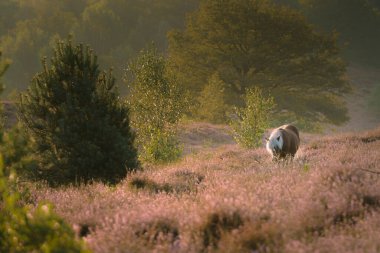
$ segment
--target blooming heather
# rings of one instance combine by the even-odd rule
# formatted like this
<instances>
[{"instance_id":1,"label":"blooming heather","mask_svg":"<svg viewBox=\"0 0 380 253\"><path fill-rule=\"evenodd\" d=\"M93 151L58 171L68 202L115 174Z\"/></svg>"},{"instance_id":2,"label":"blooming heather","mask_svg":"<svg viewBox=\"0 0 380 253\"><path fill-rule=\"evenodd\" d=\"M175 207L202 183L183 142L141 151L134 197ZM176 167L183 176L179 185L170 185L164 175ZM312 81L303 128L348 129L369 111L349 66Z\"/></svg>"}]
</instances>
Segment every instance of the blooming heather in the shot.
<instances>
[{"instance_id":1,"label":"blooming heather","mask_svg":"<svg viewBox=\"0 0 380 253\"><path fill-rule=\"evenodd\" d=\"M273 164L264 147L249 150L241 149L234 143L201 149L196 153L186 155L181 161L171 165L150 167L141 172L137 172L115 187L110 187L100 183L79 187L48 188L43 186L31 188L31 200L35 203L47 200L55 204L55 210L83 236L89 247L95 252L275 252L380 252L380 175L375 172L380 172L380 128L371 132L344 134L322 137L308 136L294 161L288 164Z\"/></svg>"}]
</instances>

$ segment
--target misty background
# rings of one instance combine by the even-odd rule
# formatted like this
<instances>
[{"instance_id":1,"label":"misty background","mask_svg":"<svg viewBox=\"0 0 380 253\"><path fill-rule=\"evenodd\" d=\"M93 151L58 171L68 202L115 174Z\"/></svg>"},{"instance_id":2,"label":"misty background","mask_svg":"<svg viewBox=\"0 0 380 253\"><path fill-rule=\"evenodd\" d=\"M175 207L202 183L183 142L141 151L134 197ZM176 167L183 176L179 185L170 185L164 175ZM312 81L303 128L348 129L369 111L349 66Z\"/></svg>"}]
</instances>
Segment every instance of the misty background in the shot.
<instances>
[{"instance_id":1,"label":"misty background","mask_svg":"<svg viewBox=\"0 0 380 253\"><path fill-rule=\"evenodd\" d=\"M166 55L169 55L168 32L185 30L187 17L198 10L201 0L164 0L158 1L150 0L62 0L1 0L0 5L0 47L3 57L10 65L3 78L5 89L2 96L5 100L16 92L25 90L33 77L41 68L41 58L51 56L51 49L58 39L65 39L70 33L75 41L90 45L97 54L100 65L105 69L112 68L122 94L127 94L127 88L123 81L128 63L137 56L142 49L154 42L155 46ZM351 93L344 95L347 105L349 121L342 119L339 123L342 129L350 130L371 128L378 124L380 112L380 76L379 72L380 64L380 2L373 0L275 0L275 4L289 7L298 11L305 16L306 20L314 25L316 31L332 34L336 34L341 57L347 65L346 77L353 88Z\"/></svg>"}]
</instances>

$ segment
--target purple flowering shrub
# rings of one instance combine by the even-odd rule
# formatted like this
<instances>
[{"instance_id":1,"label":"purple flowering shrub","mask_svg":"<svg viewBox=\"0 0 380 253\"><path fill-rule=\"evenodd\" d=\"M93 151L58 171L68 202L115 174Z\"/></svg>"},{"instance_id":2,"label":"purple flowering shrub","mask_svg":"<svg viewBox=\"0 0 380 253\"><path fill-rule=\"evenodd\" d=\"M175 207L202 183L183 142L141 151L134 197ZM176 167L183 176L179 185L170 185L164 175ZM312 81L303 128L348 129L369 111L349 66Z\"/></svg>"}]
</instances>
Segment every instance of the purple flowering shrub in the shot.
<instances>
[{"instance_id":1,"label":"purple flowering shrub","mask_svg":"<svg viewBox=\"0 0 380 253\"><path fill-rule=\"evenodd\" d=\"M109 186L99 183L78 187L67 186L58 188L36 185L30 188L32 202L48 201L54 204L56 212L75 228L78 235L83 237L89 248L96 252L317 252L379 252L380 245L380 129L369 132L324 136L309 136L303 141L301 132L301 147L294 162L274 164L264 147L256 149L241 149L235 144L227 144L189 154L176 164L151 166L132 175L116 186Z\"/></svg>"}]
</instances>

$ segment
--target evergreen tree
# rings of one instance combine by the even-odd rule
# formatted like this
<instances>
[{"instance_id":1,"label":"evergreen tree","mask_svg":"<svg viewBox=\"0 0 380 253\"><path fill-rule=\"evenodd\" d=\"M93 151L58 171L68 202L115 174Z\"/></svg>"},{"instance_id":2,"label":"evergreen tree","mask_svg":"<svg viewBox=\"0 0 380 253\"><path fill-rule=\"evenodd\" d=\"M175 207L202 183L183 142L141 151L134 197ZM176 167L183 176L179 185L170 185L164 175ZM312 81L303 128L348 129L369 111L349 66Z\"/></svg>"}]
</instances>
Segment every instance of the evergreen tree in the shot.
<instances>
[{"instance_id":1,"label":"evergreen tree","mask_svg":"<svg viewBox=\"0 0 380 253\"><path fill-rule=\"evenodd\" d=\"M129 125L129 109L121 103L115 85L115 81L111 72L107 73L99 70L96 57L89 47L84 48L81 44L74 47L70 40L63 42L58 42L55 48L50 67L44 60L43 65L43 71L34 77L27 91L21 95L19 110L21 119L36 141L36 151L40 160L40 173L52 183L79 182L87 182L93 179L114 183L123 178L127 172L138 167L137 154L134 144L134 135Z\"/></svg>"}]
</instances>

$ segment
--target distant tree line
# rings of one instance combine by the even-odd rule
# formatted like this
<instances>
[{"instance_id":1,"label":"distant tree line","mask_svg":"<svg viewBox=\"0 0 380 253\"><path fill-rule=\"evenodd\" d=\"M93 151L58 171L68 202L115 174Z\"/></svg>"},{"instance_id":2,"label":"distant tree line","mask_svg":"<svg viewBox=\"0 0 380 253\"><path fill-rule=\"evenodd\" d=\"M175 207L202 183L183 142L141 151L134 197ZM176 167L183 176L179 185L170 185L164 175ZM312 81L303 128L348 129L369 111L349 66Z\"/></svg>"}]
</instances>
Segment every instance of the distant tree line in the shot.
<instances>
[{"instance_id":1,"label":"distant tree line","mask_svg":"<svg viewBox=\"0 0 380 253\"><path fill-rule=\"evenodd\" d=\"M154 41L157 48L170 63L168 67L176 76L176 82L189 94L191 108L188 112L191 118L218 123L226 123L234 113L233 106L244 106L244 97L248 88L259 87L266 96L273 96L277 105L273 119L301 122L307 128L321 122L339 124L347 121L347 110L341 96L350 90L345 77L346 59L375 64L378 58L379 7L374 0L331 0L271 0L191 0L187 1L175 0L149 1L125 0L90 0L46 1L5 0L0 2L0 44L5 58L12 62L3 79L9 93L14 88L23 90L38 70L40 59L44 56L52 57L50 48L54 46L57 40L71 34L76 41L90 45L97 53L99 63L106 68L112 67L116 82L121 82L130 61L136 57L142 48ZM131 86L119 84L122 94L126 95Z\"/></svg>"},{"instance_id":2,"label":"distant tree line","mask_svg":"<svg viewBox=\"0 0 380 253\"><path fill-rule=\"evenodd\" d=\"M38 68L41 57L50 54L49 48L54 45L57 38L66 38L70 32L80 42L91 45L98 53L100 63L107 67L115 67L114 73L119 81L130 58L136 56L140 50L153 41L161 51L167 49L168 43L166 35L169 30L182 28L187 15L197 9L201 0L173 0L151 1L125 0L69 0L65 1L51 0L28 1L24 0L1 0L0 5L0 47L3 51L5 57L11 60L12 64L5 77L8 89L6 93L16 89L20 90L24 89ZM301 11L307 18L311 22L327 31L335 31L339 33L339 44L345 46L343 51L346 59L358 61L369 64L379 64L380 50L378 46L380 41L380 7L377 1L371 0L280 0L272 0L277 4L287 5Z\"/></svg>"},{"instance_id":3,"label":"distant tree line","mask_svg":"<svg viewBox=\"0 0 380 253\"><path fill-rule=\"evenodd\" d=\"M115 76L120 81L129 60L137 55L140 50L153 41L162 52L167 46L166 34L170 29L183 27L185 13L194 10L199 0L170 0L150 1L128 0L102 0L98 1L86 0L40 0L36 1L16 0L1 0L0 5L0 46L3 50L4 56L12 61L12 65L4 78L8 87L6 93L15 89L24 90L33 76L39 69L40 58L44 56L51 56L50 48L54 45L57 39L64 39L69 34L73 34L74 38L85 45L90 45L98 54L99 62L106 68L113 67Z\"/></svg>"}]
</instances>

